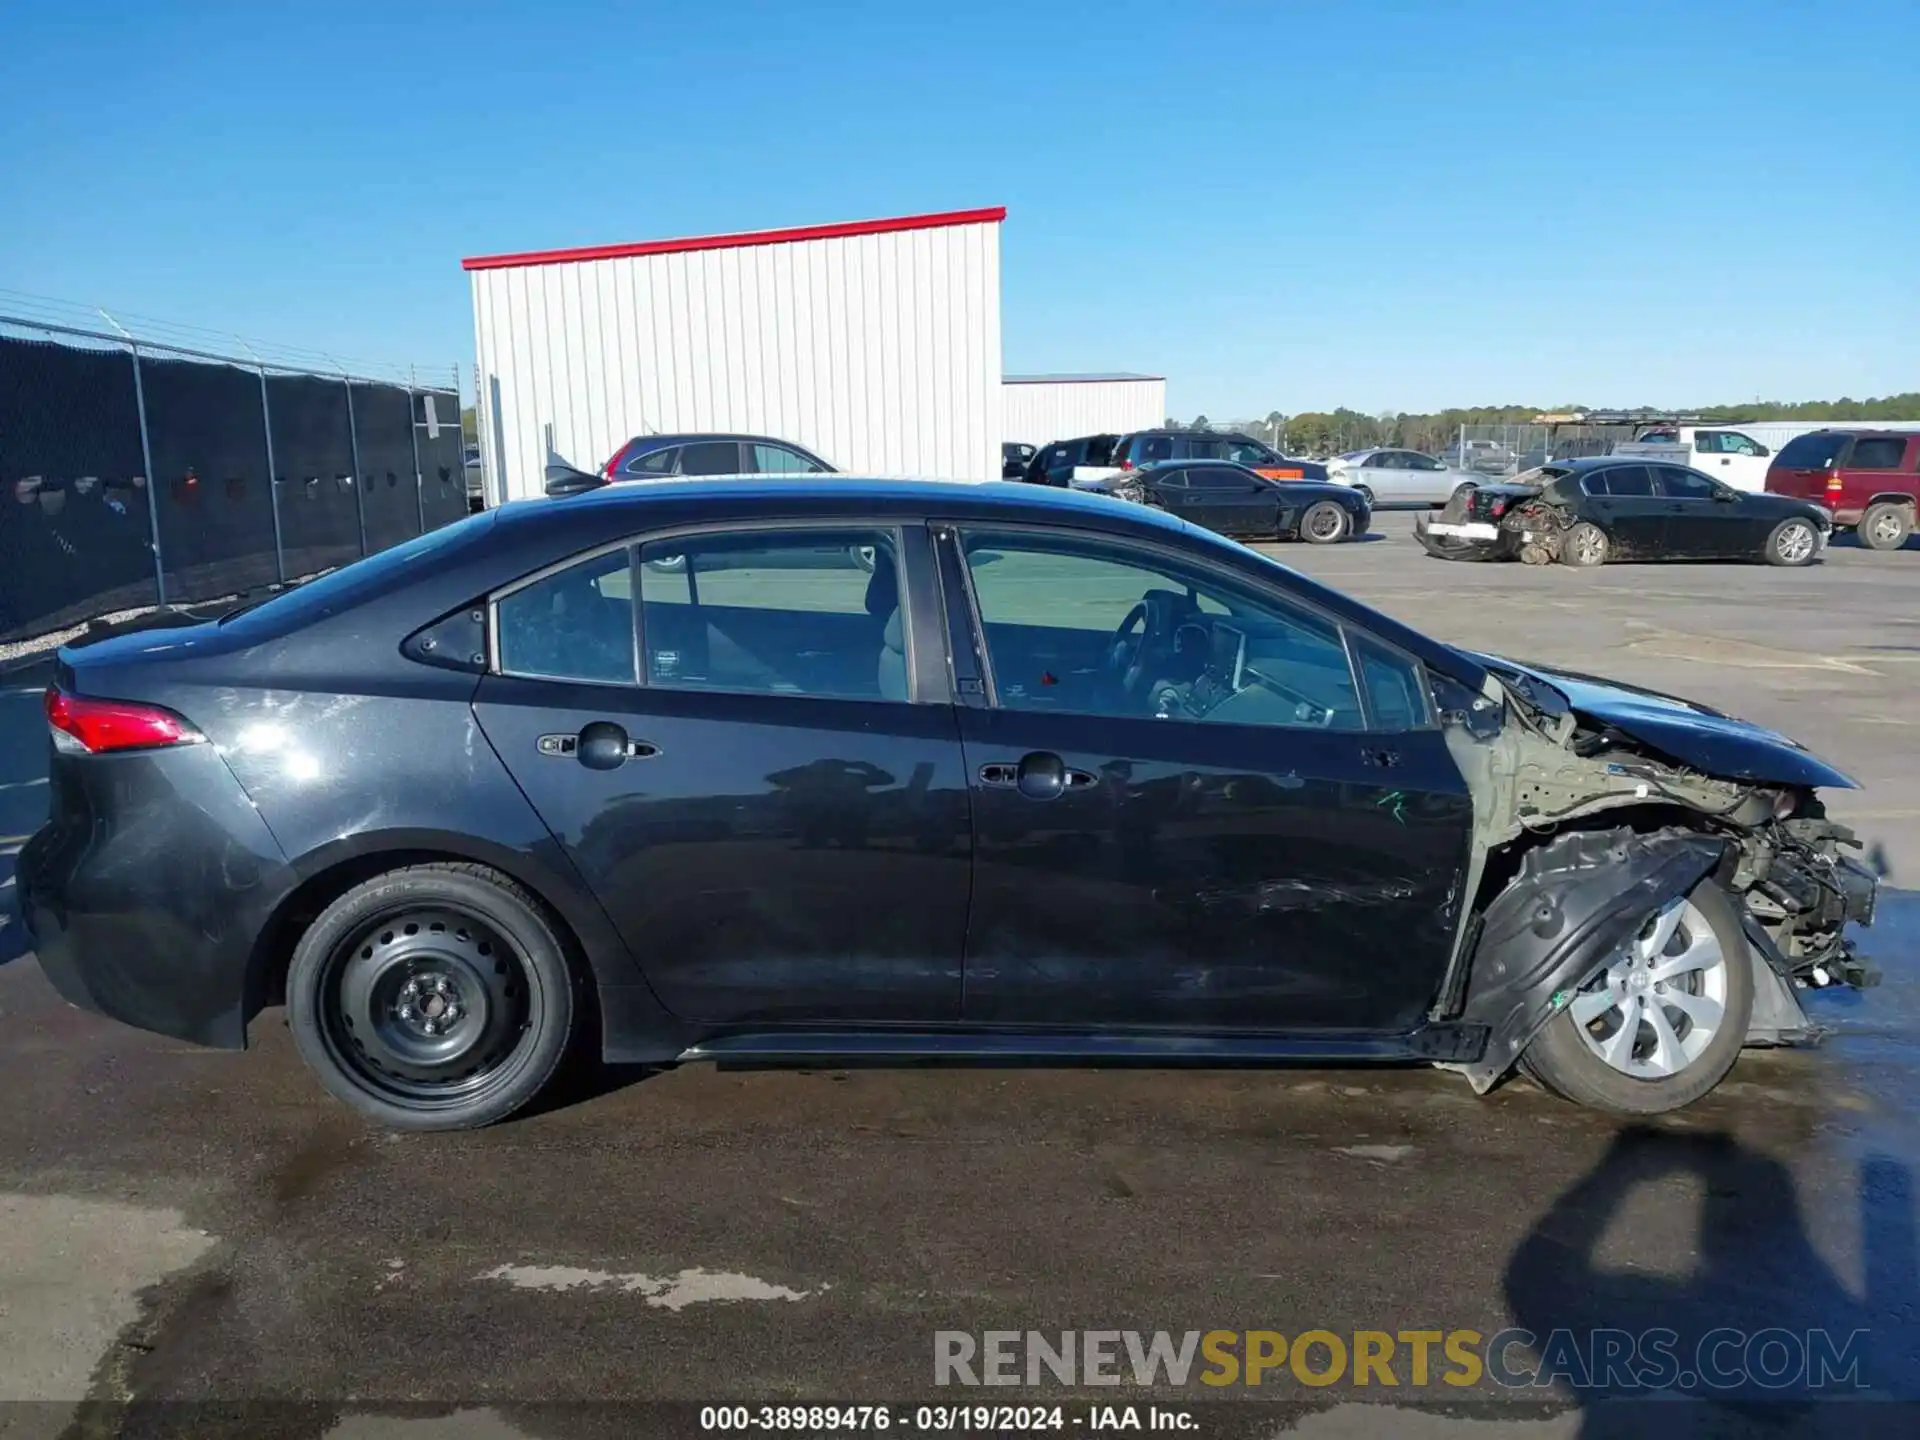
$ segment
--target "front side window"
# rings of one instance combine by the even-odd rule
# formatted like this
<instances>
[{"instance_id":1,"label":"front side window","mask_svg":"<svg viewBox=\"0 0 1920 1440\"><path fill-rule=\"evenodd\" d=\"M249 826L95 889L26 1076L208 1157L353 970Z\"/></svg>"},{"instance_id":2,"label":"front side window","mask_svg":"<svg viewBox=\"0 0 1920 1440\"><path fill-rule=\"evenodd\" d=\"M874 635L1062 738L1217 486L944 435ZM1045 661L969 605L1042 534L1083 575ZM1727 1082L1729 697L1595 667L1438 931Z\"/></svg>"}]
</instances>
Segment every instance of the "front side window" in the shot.
<instances>
[{"instance_id":1,"label":"front side window","mask_svg":"<svg viewBox=\"0 0 1920 1440\"><path fill-rule=\"evenodd\" d=\"M681 537L641 545L641 630L647 684L670 688L859 699L907 699L895 539L891 532L862 528L753 531Z\"/></svg>"},{"instance_id":2,"label":"front side window","mask_svg":"<svg viewBox=\"0 0 1920 1440\"><path fill-rule=\"evenodd\" d=\"M753 470L759 473L786 474L820 473L821 467L803 455L787 447L773 444L755 443L750 447L753 461Z\"/></svg>"},{"instance_id":3,"label":"front side window","mask_svg":"<svg viewBox=\"0 0 1920 1440\"><path fill-rule=\"evenodd\" d=\"M499 671L518 676L598 683L635 683L634 620L630 551L624 548L594 556L505 594L495 606Z\"/></svg>"},{"instance_id":4,"label":"front side window","mask_svg":"<svg viewBox=\"0 0 1920 1440\"><path fill-rule=\"evenodd\" d=\"M1009 709L1347 731L1364 729L1364 714L1342 633L1336 624L1278 597L1257 593L1163 557L1107 542L1073 536L973 532L963 544L999 706Z\"/></svg>"},{"instance_id":5,"label":"front side window","mask_svg":"<svg viewBox=\"0 0 1920 1440\"><path fill-rule=\"evenodd\" d=\"M1736 432L1724 432L1721 436L1721 453L1754 457L1766 455L1765 448L1747 436Z\"/></svg>"},{"instance_id":6,"label":"front side window","mask_svg":"<svg viewBox=\"0 0 1920 1440\"><path fill-rule=\"evenodd\" d=\"M1904 453L1905 441L1899 437L1870 437L1857 439L1846 463L1848 468L1887 470L1898 469Z\"/></svg>"},{"instance_id":7,"label":"front side window","mask_svg":"<svg viewBox=\"0 0 1920 1440\"><path fill-rule=\"evenodd\" d=\"M1223 491L1246 491L1249 487L1249 478L1241 472L1218 466L1204 466L1188 471L1190 488L1200 490Z\"/></svg>"},{"instance_id":8,"label":"front side window","mask_svg":"<svg viewBox=\"0 0 1920 1440\"><path fill-rule=\"evenodd\" d=\"M1668 498L1695 500L1712 500L1717 490L1715 484L1707 477L1696 472L1673 466L1661 466L1656 471L1660 494Z\"/></svg>"},{"instance_id":9,"label":"front side window","mask_svg":"<svg viewBox=\"0 0 1920 1440\"><path fill-rule=\"evenodd\" d=\"M1236 441L1225 444L1223 458L1237 464L1255 467L1274 463L1279 457L1259 443L1251 441Z\"/></svg>"}]
</instances>

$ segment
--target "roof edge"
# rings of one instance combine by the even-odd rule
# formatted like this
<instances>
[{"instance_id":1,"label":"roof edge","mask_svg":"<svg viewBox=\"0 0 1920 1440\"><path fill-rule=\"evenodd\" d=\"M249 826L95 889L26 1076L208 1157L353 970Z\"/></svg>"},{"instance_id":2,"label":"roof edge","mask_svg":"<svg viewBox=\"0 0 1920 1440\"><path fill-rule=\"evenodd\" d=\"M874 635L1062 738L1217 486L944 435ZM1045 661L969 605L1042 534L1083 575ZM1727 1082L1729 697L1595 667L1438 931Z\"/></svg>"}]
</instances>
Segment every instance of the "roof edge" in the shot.
<instances>
[{"instance_id":1,"label":"roof edge","mask_svg":"<svg viewBox=\"0 0 1920 1440\"><path fill-rule=\"evenodd\" d=\"M473 271L756 246L1001 222L1006 218L1006 206L992 207L747 232L469 257L461 260L463 270Z\"/></svg>"}]
</instances>

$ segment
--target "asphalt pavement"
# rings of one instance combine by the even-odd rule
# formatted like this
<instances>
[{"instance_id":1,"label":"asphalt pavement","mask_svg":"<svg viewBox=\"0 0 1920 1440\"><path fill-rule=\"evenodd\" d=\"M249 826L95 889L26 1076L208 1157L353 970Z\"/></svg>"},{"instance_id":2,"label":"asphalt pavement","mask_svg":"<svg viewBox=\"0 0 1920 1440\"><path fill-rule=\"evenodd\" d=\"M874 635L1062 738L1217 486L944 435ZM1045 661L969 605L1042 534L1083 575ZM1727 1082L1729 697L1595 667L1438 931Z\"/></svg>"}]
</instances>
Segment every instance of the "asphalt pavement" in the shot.
<instances>
[{"instance_id":1,"label":"asphalt pavement","mask_svg":"<svg viewBox=\"0 0 1920 1440\"><path fill-rule=\"evenodd\" d=\"M303 1073L277 1012L262 1017L246 1055L195 1050L66 1008L26 957L0 968L0 1435L546 1436L689 1433L759 1419L814 1434L878 1429L876 1418L812 1407L890 1404L888 1430L997 1429L1022 1417L942 1410L957 1405L1059 1406L1062 1431L1191 1421L1197 1434L1574 1436L1920 1434L1920 1345L1914 1170L1920 1154L1920 907L1920 746L1920 545L1894 556L1841 547L1808 572L1737 566L1542 568L1429 561L1391 513L1372 541L1334 548L1273 547L1274 554L1446 639L1686 693L1796 736L1862 780L1831 809L1858 828L1889 889L1867 947L1888 977L1876 991L1811 997L1834 1034L1818 1051L1748 1052L1714 1097L1654 1124L1625 1124L1580 1111L1518 1081L1482 1098L1435 1071L924 1069L587 1075L539 1114L475 1135L395 1137L359 1124ZM1313 1358L1269 1370L1262 1385L1064 1385L1042 1367L1033 1386L936 1385L937 1336L962 1331L984 1367L989 1347L1091 1331L1147 1337L1231 1331L1240 1357L1280 1340ZM1749 1381L1721 1404L1655 1402L1593 1356L1593 1335L1666 1330L1690 1366L1710 1335ZM36 676L10 676L0 700L0 834L8 857L46 804ZM1477 1345L1518 1327L1506 1378L1539 1365L1553 1384L1447 1383L1438 1340L1423 1384L1401 1332L1475 1332ZM1851 1371L1767 1387L1787 1343L1831 1345ZM1316 1329L1357 1355L1363 1331L1392 1338L1392 1383L1351 1363L1324 1385L1333 1354ZM1561 1330L1583 1354L1550 1353Z\"/></svg>"}]
</instances>

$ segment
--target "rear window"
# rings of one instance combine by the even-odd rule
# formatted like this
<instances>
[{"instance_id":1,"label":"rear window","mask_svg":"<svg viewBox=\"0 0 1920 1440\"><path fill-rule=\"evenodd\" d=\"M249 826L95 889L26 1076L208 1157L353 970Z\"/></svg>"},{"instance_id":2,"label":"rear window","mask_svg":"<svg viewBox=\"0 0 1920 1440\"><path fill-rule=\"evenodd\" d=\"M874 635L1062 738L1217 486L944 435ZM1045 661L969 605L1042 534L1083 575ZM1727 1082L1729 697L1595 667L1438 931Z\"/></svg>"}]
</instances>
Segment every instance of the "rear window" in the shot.
<instances>
[{"instance_id":1,"label":"rear window","mask_svg":"<svg viewBox=\"0 0 1920 1440\"><path fill-rule=\"evenodd\" d=\"M1846 435L1823 433L1797 436L1780 449L1775 464L1789 468L1812 469L1827 468L1835 462L1847 439Z\"/></svg>"},{"instance_id":2,"label":"rear window","mask_svg":"<svg viewBox=\"0 0 1920 1440\"><path fill-rule=\"evenodd\" d=\"M234 615L228 623L237 628L271 630L325 618L377 594L393 589L447 561L481 540L500 513L489 510L432 531L329 572Z\"/></svg>"},{"instance_id":3,"label":"rear window","mask_svg":"<svg viewBox=\"0 0 1920 1440\"><path fill-rule=\"evenodd\" d=\"M1086 448L1086 464L1093 466L1103 466L1111 463L1114 449L1115 437L1109 436L1097 436L1089 439Z\"/></svg>"},{"instance_id":4,"label":"rear window","mask_svg":"<svg viewBox=\"0 0 1920 1440\"><path fill-rule=\"evenodd\" d=\"M1870 437L1857 439L1846 463L1848 468L1893 470L1899 468L1905 451L1906 442L1903 437Z\"/></svg>"}]
</instances>

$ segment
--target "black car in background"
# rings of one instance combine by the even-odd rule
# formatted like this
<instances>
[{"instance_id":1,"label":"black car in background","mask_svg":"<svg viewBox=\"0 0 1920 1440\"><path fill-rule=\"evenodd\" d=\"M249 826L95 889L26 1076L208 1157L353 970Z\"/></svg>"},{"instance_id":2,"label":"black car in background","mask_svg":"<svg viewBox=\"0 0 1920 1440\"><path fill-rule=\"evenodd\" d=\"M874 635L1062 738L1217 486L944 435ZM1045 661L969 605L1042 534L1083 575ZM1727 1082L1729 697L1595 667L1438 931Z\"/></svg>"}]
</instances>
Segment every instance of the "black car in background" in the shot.
<instances>
[{"instance_id":1,"label":"black car in background","mask_svg":"<svg viewBox=\"0 0 1920 1440\"><path fill-rule=\"evenodd\" d=\"M1639 456L1604 456L1551 463L1502 483L1462 486L1437 518L1417 517L1414 534L1432 556L1451 559L1520 559L1527 562L1589 567L1622 560L1762 560L1779 566L1804 566L1818 558L1832 534L1833 516L1818 504L1774 494L1742 492L1688 467L1650 462Z\"/></svg>"},{"instance_id":2,"label":"black car in background","mask_svg":"<svg viewBox=\"0 0 1920 1440\"><path fill-rule=\"evenodd\" d=\"M597 478L602 482L639 478L763 474L835 474L834 466L793 442L760 435L724 433L684 433L680 434L635 436L624 444L602 465ZM570 478L548 483L547 493L555 495L575 493L595 477L574 471Z\"/></svg>"},{"instance_id":3,"label":"black car in background","mask_svg":"<svg viewBox=\"0 0 1920 1440\"><path fill-rule=\"evenodd\" d=\"M1247 466L1266 478L1324 481L1329 477L1324 463L1286 458L1261 441L1237 433L1173 430L1154 430L1131 433L1120 438L1113 448L1111 463L1126 470L1169 460L1214 460Z\"/></svg>"},{"instance_id":4,"label":"black car in background","mask_svg":"<svg viewBox=\"0 0 1920 1440\"><path fill-rule=\"evenodd\" d=\"M1027 469L1036 455L1036 446L1018 442L1002 442L1002 479L1019 480L1024 478Z\"/></svg>"},{"instance_id":5,"label":"black car in background","mask_svg":"<svg viewBox=\"0 0 1920 1440\"><path fill-rule=\"evenodd\" d=\"M1484 1092L1518 1061L1563 1096L1626 1114L1670 1110L1712 1090L1745 1043L1805 1032L1794 986L1869 979L1843 931L1871 919L1876 884L1814 793L1853 782L1791 741L1700 707L1455 649L1243 547L1146 507L1020 485L827 478L612 484L576 497L501 507L421 536L222 618L63 647L47 695L50 817L19 853L15 891L43 971L68 1000L173 1037L237 1049L261 1008L283 1002L296 1048L333 1094L379 1122L417 1130L484 1125L532 1100L576 1042L616 1063L816 1064L826 1059L1443 1063ZM873 571L816 559L867 547Z\"/></svg>"},{"instance_id":6,"label":"black car in background","mask_svg":"<svg viewBox=\"0 0 1920 1440\"><path fill-rule=\"evenodd\" d=\"M1236 538L1295 538L1318 544L1334 543L1366 534L1371 516L1365 495L1347 486L1322 482L1267 479L1246 466L1223 463L1164 461L1133 470L1110 492L1118 497L1154 506L1208 530Z\"/></svg>"},{"instance_id":7,"label":"black car in background","mask_svg":"<svg viewBox=\"0 0 1920 1440\"><path fill-rule=\"evenodd\" d=\"M1108 467L1114 465L1113 450L1119 437L1107 433L1052 442L1040 448L1030 461L1023 477L1026 482L1068 489L1076 467Z\"/></svg>"}]
</instances>

